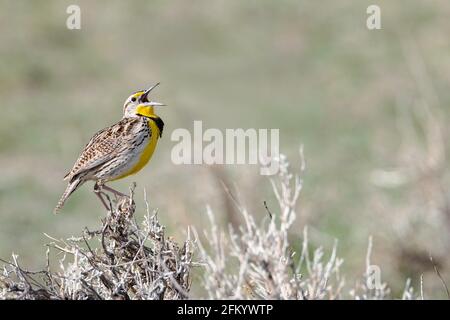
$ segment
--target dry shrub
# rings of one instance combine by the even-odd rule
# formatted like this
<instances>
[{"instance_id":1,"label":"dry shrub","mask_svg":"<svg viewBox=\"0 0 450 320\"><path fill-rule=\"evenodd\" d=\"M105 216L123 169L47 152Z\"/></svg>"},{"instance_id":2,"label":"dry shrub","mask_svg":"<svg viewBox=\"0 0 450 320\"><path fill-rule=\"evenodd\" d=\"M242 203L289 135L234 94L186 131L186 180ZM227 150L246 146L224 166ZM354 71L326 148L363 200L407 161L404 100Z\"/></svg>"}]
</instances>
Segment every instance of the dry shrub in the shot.
<instances>
[{"instance_id":1,"label":"dry shrub","mask_svg":"<svg viewBox=\"0 0 450 320\"><path fill-rule=\"evenodd\" d=\"M372 246L370 238L366 261L366 269L360 278L350 280L355 284L348 287L340 270L344 260L337 256L337 239L327 258L321 246L311 251L308 242L308 230L305 225L302 239L294 239L301 241L302 252L298 255L293 249L289 235L296 233L291 229L296 218L296 205L302 186L301 176L292 174L289 169L289 164L284 156L272 161L279 161L280 170L278 176L271 180L274 193L279 204L279 214L273 213L266 207L265 219L258 224L252 215L230 194L243 217L244 222L238 229L229 224L227 232L219 229L211 209L206 209L212 228L204 233L209 248L204 247L195 231L201 262L205 269L203 273L203 286L206 290L208 299L318 299L392 299L390 288L378 278L379 274L373 274L373 266L370 261ZM417 299L408 279L401 299ZM302 149L301 150L301 174L305 168Z\"/></svg>"},{"instance_id":2,"label":"dry shrub","mask_svg":"<svg viewBox=\"0 0 450 320\"><path fill-rule=\"evenodd\" d=\"M48 244L47 257L47 269L39 272L30 272L21 267L15 254L10 262L4 261L3 273L0 277L0 298L7 299L123 299L183 299L187 297L191 285L189 275L191 267L192 243L188 238L180 248L171 238L167 238L163 226L159 223L156 212L150 214L148 210L142 225L138 225L133 217L135 210L132 191L130 198L122 199L103 221L101 229L94 231L85 230L81 237L73 237L65 241L51 238L52 242ZM50 271L49 250L55 250L63 256L59 263L60 269L57 273ZM98 243L98 248L92 248L92 243Z\"/></svg>"},{"instance_id":3,"label":"dry shrub","mask_svg":"<svg viewBox=\"0 0 450 320\"><path fill-rule=\"evenodd\" d=\"M164 228L158 221L156 213L150 214L149 209L141 226L133 218L135 207L133 199L135 188L131 188L129 198L119 199L103 221L100 229L96 231L85 230L81 237L73 237L65 241L52 238L47 251L47 270L32 272L25 269L18 263L17 256L13 254L12 261L4 261L3 273L0 277L0 298L7 299L180 299L193 298L189 295L191 286L190 274L192 267L198 266L202 275L202 286L207 295L203 298L216 299L337 299L345 298L364 299L391 299L389 287L384 282L374 287L370 260L371 240L366 260L367 269L359 280L351 279L356 286L346 287L345 279L341 274L342 259L337 256L337 240L328 257L322 247L311 250L308 244L308 230L305 225L301 241L301 252L297 255L290 241L290 234L296 234L291 229L296 218L296 205L302 186L301 176L292 174L289 169L289 164L284 156L271 161L279 161L280 172L271 181L279 207L274 213L266 206L265 218L259 222L233 197L245 222L237 229L230 224L226 233L216 224L213 212L208 208L207 212L212 228L204 233L209 247L204 245L194 227L195 239L191 242L188 228L186 242L180 247L165 235ZM55 250L63 256L59 263L59 272L50 271L49 250ZM408 280L402 298L407 299L416 298ZM193 252L198 251L198 263L192 260ZM302 152L301 172L305 169ZM94 249L91 243L98 243Z\"/></svg>"}]
</instances>

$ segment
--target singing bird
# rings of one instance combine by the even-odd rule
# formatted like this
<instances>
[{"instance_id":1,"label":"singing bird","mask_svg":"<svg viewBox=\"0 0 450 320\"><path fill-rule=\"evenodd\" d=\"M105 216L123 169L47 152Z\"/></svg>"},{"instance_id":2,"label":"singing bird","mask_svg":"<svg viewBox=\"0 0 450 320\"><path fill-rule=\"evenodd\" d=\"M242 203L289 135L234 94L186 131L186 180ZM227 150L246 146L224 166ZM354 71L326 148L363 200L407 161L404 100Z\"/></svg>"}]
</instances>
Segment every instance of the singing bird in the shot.
<instances>
[{"instance_id":1,"label":"singing bird","mask_svg":"<svg viewBox=\"0 0 450 320\"><path fill-rule=\"evenodd\" d=\"M68 181L68 185L57 205L54 212L58 213L64 205L68 197L83 184L87 181L95 181L94 191L108 210L109 208L102 196L101 190L106 190L120 196L125 195L105 185L106 182L118 180L138 172L146 165L154 153L158 140L162 135L164 124L163 120L154 113L154 106L165 106L161 103L148 100L149 94L159 83L148 89L136 92L127 98L123 106L123 116L121 120L113 125L97 132L90 140L71 169L63 179Z\"/></svg>"}]
</instances>

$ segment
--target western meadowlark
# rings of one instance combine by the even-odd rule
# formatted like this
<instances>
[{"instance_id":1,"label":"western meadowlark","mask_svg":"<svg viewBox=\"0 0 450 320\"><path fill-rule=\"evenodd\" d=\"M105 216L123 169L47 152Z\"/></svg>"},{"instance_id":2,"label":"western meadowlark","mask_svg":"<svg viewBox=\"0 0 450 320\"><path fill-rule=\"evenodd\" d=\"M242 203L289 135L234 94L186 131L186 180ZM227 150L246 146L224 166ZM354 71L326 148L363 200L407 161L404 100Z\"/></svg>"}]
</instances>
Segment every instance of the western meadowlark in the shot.
<instances>
[{"instance_id":1,"label":"western meadowlark","mask_svg":"<svg viewBox=\"0 0 450 320\"><path fill-rule=\"evenodd\" d=\"M136 173L148 163L162 134L164 123L154 112L154 106L163 106L164 104L148 100L148 95L159 83L148 89L134 93L125 101L123 108L123 118L115 124L99 131L94 135L84 149L72 168L63 179L68 181L68 185L54 211L56 214L61 209L69 196L86 181L95 181L94 191L108 210L109 208L102 196L102 189L112 192L117 196L125 196L125 195L105 185L106 182L120 179Z\"/></svg>"}]
</instances>

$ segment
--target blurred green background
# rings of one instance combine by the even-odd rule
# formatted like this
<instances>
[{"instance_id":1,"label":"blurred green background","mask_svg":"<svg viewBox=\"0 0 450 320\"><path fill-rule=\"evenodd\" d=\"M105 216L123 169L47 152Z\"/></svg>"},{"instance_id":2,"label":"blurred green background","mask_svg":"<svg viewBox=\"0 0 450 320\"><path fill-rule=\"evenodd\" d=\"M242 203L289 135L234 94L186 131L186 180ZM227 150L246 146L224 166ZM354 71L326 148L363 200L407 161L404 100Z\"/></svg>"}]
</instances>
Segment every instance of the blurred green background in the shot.
<instances>
[{"instance_id":1,"label":"blurred green background","mask_svg":"<svg viewBox=\"0 0 450 320\"><path fill-rule=\"evenodd\" d=\"M339 239L339 253L345 260L344 269L352 274L363 273L368 237L374 235L373 262L381 266L383 279L400 292L408 276L418 288L420 274L425 273L425 288L431 296L442 297L443 291L427 257L432 252L445 279L450 279L446 255L450 246L450 214L440 205L447 203L447 135L443 135L441 166L434 176L442 188L435 212L429 212L429 198L434 200L434 192L419 205L412 202L425 193L414 189L420 181L389 188L373 182L374 174L381 168L397 168L403 160L400 147L407 143L420 155L421 136L427 138L420 125L425 116L415 116L418 138L405 143L398 126L398 115L424 102L444 129L448 121L450 69L450 3L446 1L287 1L254 0L172 1L26 1L1 0L0 8L0 257L8 258L12 252L19 254L22 264L34 269L45 265L44 232L58 238L78 235L84 226L95 228L105 213L87 184L72 196L60 215L54 216L52 211L66 185L62 178L72 165L84 145L96 131L121 119L122 103L130 93L160 81L162 85L154 92L153 99L169 105L158 112L166 124L164 135L149 166L136 176L113 184L117 189L126 190L132 181L137 181L138 207L144 215L143 188L147 190L150 206L159 209L161 220L180 242L188 224L200 229L208 227L204 206L210 205L223 224L229 222L233 210L221 185L223 180L260 219L265 216L263 200L276 210L268 178L259 176L257 166L231 166L212 168L205 166L175 166L170 159L172 130L180 127L192 130L194 120L202 120L204 128L280 128L281 151L288 155L294 169L299 169L298 150L304 143L307 167L293 240L301 236L303 225L309 224L313 244L330 248L335 237ZM381 6L382 29L371 31L366 28L366 7L375 3ZM71 3L81 6L81 30L68 30L66 9Z\"/></svg>"}]
</instances>

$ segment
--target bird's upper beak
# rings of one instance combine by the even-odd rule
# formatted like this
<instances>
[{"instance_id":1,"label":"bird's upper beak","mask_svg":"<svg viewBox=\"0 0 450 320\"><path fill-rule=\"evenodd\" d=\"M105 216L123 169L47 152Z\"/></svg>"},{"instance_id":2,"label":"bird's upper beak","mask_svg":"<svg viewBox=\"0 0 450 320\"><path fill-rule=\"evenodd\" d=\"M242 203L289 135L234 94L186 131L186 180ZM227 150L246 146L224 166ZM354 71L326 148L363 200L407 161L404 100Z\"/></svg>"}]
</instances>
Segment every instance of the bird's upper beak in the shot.
<instances>
[{"instance_id":1,"label":"bird's upper beak","mask_svg":"<svg viewBox=\"0 0 450 320\"><path fill-rule=\"evenodd\" d=\"M145 93L141 95L140 100L141 102L145 103L150 106L164 106L166 105L158 102L150 101L149 102L148 97L149 93L156 87L161 83L157 83L151 87L144 92Z\"/></svg>"}]
</instances>

